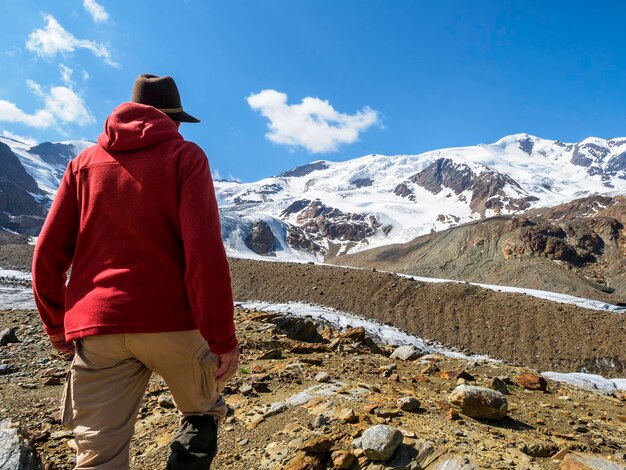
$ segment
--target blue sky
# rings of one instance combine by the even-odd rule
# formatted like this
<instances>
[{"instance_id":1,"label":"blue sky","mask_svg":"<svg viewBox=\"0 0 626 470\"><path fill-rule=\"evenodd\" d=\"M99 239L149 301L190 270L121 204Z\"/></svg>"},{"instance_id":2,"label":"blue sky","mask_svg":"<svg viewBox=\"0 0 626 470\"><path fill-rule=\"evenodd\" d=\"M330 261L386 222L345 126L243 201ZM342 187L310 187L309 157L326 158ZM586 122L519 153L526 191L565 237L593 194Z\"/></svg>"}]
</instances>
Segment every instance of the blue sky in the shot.
<instances>
[{"instance_id":1,"label":"blue sky","mask_svg":"<svg viewBox=\"0 0 626 470\"><path fill-rule=\"evenodd\" d=\"M507 134L526 132L546 138L577 141L589 136L609 137L626 136L626 43L623 32L626 2L544 1L495 1L281 0L251 1L159 0L144 1L82 0L0 0L0 71L0 132L42 140L96 139L106 117L116 105L129 99L134 78L141 73L171 74L179 85L185 109L203 122L182 126L184 136L201 144L218 174L253 181L317 159L344 160L370 153L389 154L418 153L436 148L492 142Z\"/></svg>"}]
</instances>

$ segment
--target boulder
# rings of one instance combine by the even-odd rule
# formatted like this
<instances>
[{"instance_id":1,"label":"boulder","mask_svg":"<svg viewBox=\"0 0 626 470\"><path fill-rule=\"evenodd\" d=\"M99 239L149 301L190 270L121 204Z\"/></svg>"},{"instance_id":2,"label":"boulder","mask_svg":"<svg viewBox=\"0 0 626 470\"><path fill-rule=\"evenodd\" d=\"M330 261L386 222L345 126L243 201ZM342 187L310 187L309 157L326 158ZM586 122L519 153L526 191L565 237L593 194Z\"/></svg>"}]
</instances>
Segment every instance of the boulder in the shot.
<instances>
[{"instance_id":1,"label":"boulder","mask_svg":"<svg viewBox=\"0 0 626 470\"><path fill-rule=\"evenodd\" d=\"M494 390L506 395L510 394L507 384L500 378L498 377L494 377L491 381L490 387Z\"/></svg>"},{"instance_id":2,"label":"boulder","mask_svg":"<svg viewBox=\"0 0 626 470\"><path fill-rule=\"evenodd\" d=\"M448 399L452 405L456 406L462 414L476 419L499 420L503 419L506 415L508 410L508 403L506 398L502 393L486 388L462 384L456 387L450 395Z\"/></svg>"},{"instance_id":3,"label":"boulder","mask_svg":"<svg viewBox=\"0 0 626 470\"><path fill-rule=\"evenodd\" d=\"M365 452L366 457L375 461L384 461L389 459L403 440L402 433L397 429L391 426L381 424L373 426L364 431L360 441L362 448Z\"/></svg>"},{"instance_id":4,"label":"boulder","mask_svg":"<svg viewBox=\"0 0 626 470\"><path fill-rule=\"evenodd\" d=\"M420 402L416 398L412 397L402 397L397 400L397 407L403 411L417 411L420 407Z\"/></svg>"},{"instance_id":5,"label":"boulder","mask_svg":"<svg viewBox=\"0 0 626 470\"><path fill-rule=\"evenodd\" d=\"M0 465L2 469L21 470L38 470L42 468L41 463L33 447L13 425L9 420L0 420Z\"/></svg>"},{"instance_id":6,"label":"boulder","mask_svg":"<svg viewBox=\"0 0 626 470\"><path fill-rule=\"evenodd\" d=\"M513 382L517 385L525 389L531 390L546 391L547 389L547 381L542 377L536 374L530 373L516 375L513 379Z\"/></svg>"},{"instance_id":7,"label":"boulder","mask_svg":"<svg viewBox=\"0 0 626 470\"><path fill-rule=\"evenodd\" d=\"M425 352L413 345L403 345L396 348L390 357L393 359L399 359L404 361L408 361L417 359L425 354Z\"/></svg>"},{"instance_id":8,"label":"boulder","mask_svg":"<svg viewBox=\"0 0 626 470\"><path fill-rule=\"evenodd\" d=\"M16 335L17 327L13 327L11 328L7 328L1 331L0 332L0 346L5 346L10 343L20 343Z\"/></svg>"}]
</instances>

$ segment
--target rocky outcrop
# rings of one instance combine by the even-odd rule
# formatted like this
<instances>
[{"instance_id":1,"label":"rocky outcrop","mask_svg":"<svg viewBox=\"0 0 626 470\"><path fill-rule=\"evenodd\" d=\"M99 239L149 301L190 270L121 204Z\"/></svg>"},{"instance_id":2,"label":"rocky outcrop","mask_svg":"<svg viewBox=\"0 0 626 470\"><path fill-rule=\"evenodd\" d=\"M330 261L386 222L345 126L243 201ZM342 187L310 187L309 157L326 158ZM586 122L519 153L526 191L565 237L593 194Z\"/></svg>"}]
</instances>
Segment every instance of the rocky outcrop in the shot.
<instances>
[{"instance_id":1,"label":"rocky outcrop","mask_svg":"<svg viewBox=\"0 0 626 470\"><path fill-rule=\"evenodd\" d=\"M358 242L375 234L381 227L375 215L368 215L344 212L336 208L327 206L318 199L314 200L303 199L292 202L281 214L282 218L295 215L296 227L303 232L299 233L294 229L288 236L288 241L291 246L301 246L304 239L309 239L309 242L304 242L305 245L309 245L313 242L317 242L320 247L323 240L347 242ZM312 246L312 251L318 251Z\"/></svg>"},{"instance_id":2,"label":"rocky outcrop","mask_svg":"<svg viewBox=\"0 0 626 470\"><path fill-rule=\"evenodd\" d=\"M255 253L261 255L269 255L274 253L278 242L271 229L267 223L263 221L258 221L253 224L249 233L244 242L248 248L252 250Z\"/></svg>"},{"instance_id":3,"label":"rocky outcrop","mask_svg":"<svg viewBox=\"0 0 626 470\"><path fill-rule=\"evenodd\" d=\"M461 199L466 197L461 194L467 191L471 193L470 207L473 212L484 214L488 209L498 214L504 211L509 212L517 212L529 208L533 202L538 201L536 197L524 194L523 190L515 180L508 176L486 168L477 173L468 165L456 162L449 158L441 158L432 163L422 171L414 175L404 182L397 185L393 192L397 195L415 202L415 195L408 183L412 183L424 188L434 194L438 194L445 189L449 189Z\"/></svg>"}]
</instances>

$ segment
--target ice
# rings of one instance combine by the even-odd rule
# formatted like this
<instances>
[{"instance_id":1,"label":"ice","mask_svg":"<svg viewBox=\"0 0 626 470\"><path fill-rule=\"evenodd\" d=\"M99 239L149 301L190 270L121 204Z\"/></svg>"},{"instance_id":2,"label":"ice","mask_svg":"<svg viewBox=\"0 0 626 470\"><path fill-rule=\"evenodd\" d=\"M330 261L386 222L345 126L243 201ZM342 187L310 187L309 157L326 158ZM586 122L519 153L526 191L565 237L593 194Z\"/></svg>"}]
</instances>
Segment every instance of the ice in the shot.
<instances>
[{"instance_id":1,"label":"ice","mask_svg":"<svg viewBox=\"0 0 626 470\"><path fill-rule=\"evenodd\" d=\"M427 342L420 338L406 333L397 328L360 317L356 315L313 304L295 302L285 303L251 302L236 303L242 308L253 309L261 311L273 312L308 318L315 322L328 324L342 330L352 328L363 327L369 336L379 343L393 346L412 345L430 353L437 353L451 357L462 358L471 357L459 352L444 348L434 343ZM470 356L476 359L489 359L485 356Z\"/></svg>"},{"instance_id":2,"label":"ice","mask_svg":"<svg viewBox=\"0 0 626 470\"><path fill-rule=\"evenodd\" d=\"M611 395L618 390L626 390L626 379L611 379L605 378L599 375L575 372L575 373L545 372L541 374L544 378L566 383L577 387L607 395Z\"/></svg>"}]
</instances>

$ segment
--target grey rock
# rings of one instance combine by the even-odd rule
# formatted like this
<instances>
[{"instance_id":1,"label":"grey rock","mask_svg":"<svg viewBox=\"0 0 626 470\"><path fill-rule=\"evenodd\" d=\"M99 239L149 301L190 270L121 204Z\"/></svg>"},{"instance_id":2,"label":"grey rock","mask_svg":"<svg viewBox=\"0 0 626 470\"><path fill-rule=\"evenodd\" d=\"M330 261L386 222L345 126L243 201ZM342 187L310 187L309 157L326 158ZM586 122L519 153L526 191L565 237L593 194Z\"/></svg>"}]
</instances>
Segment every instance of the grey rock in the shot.
<instances>
[{"instance_id":1,"label":"grey rock","mask_svg":"<svg viewBox=\"0 0 626 470\"><path fill-rule=\"evenodd\" d=\"M4 469L19 470L38 470L42 468L41 464L33 448L24 438L17 428L15 428L9 420L0 420L0 468Z\"/></svg>"},{"instance_id":2,"label":"grey rock","mask_svg":"<svg viewBox=\"0 0 626 470\"><path fill-rule=\"evenodd\" d=\"M5 346L10 343L20 343L16 335L17 327L10 327L12 328L7 328L1 331L0 332L0 346Z\"/></svg>"},{"instance_id":3,"label":"grey rock","mask_svg":"<svg viewBox=\"0 0 626 470\"><path fill-rule=\"evenodd\" d=\"M398 359L408 361L417 359L425 354L425 351L422 350L413 345L403 345L396 348L390 357L393 359Z\"/></svg>"},{"instance_id":4,"label":"grey rock","mask_svg":"<svg viewBox=\"0 0 626 470\"><path fill-rule=\"evenodd\" d=\"M478 470L478 467L468 458L464 456L447 454L439 459L432 465L427 468L430 470Z\"/></svg>"},{"instance_id":5,"label":"grey rock","mask_svg":"<svg viewBox=\"0 0 626 470\"><path fill-rule=\"evenodd\" d=\"M158 405L163 408L170 409L176 408L175 407L175 406L172 396L168 394L163 394L158 397Z\"/></svg>"},{"instance_id":6,"label":"grey rock","mask_svg":"<svg viewBox=\"0 0 626 470\"><path fill-rule=\"evenodd\" d=\"M500 378L498 377L494 377L491 382L490 387L494 390L506 395L510 394L507 384Z\"/></svg>"},{"instance_id":7,"label":"grey rock","mask_svg":"<svg viewBox=\"0 0 626 470\"><path fill-rule=\"evenodd\" d=\"M239 387L239 393L241 393L243 395L249 395L254 392L254 388L249 384L244 384Z\"/></svg>"},{"instance_id":8,"label":"grey rock","mask_svg":"<svg viewBox=\"0 0 626 470\"><path fill-rule=\"evenodd\" d=\"M323 415L321 414L316 416L312 424L313 428L320 428L324 426L328 423L328 419Z\"/></svg>"},{"instance_id":9,"label":"grey rock","mask_svg":"<svg viewBox=\"0 0 626 470\"><path fill-rule=\"evenodd\" d=\"M331 381L329 380L331 379L329 374L323 371L321 372L320 372L314 377L315 381L323 383Z\"/></svg>"},{"instance_id":10,"label":"grey rock","mask_svg":"<svg viewBox=\"0 0 626 470\"><path fill-rule=\"evenodd\" d=\"M275 403L274 403L263 413L263 417L266 418L279 414L287 410L289 408L288 407L285 403L279 402Z\"/></svg>"},{"instance_id":11,"label":"grey rock","mask_svg":"<svg viewBox=\"0 0 626 470\"><path fill-rule=\"evenodd\" d=\"M506 398L502 393L486 388L462 384L455 388L448 398L451 404L459 408L460 412L465 415L474 418L492 420L501 420L506 416L508 409L508 403Z\"/></svg>"},{"instance_id":12,"label":"grey rock","mask_svg":"<svg viewBox=\"0 0 626 470\"><path fill-rule=\"evenodd\" d=\"M366 429L361 437L361 447L364 451L366 456L371 460L378 461L385 461L390 458L403 440L402 433L397 429L391 426L385 425L376 425Z\"/></svg>"},{"instance_id":13,"label":"grey rock","mask_svg":"<svg viewBox=\"0 0 626 470\"><path fill-rule=\"evenodd\" d=\"M397 405L401 410L406 411L417 411L420 407L420 402L416 398L412 397L403 397L397 400Z\"/></svg>"}]
</instances>

